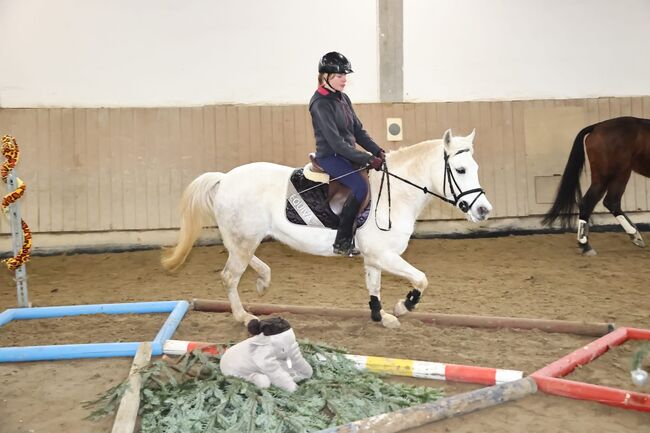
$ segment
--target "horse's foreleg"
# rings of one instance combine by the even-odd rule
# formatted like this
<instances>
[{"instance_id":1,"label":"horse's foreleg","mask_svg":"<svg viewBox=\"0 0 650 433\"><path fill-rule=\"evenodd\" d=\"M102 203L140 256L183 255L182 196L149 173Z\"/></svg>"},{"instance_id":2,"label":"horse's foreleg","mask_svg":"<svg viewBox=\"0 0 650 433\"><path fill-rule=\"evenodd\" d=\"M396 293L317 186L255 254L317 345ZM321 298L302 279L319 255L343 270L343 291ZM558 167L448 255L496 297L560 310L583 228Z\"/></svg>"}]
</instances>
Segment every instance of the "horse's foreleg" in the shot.
<instances>
[{"instance_id":1,"label":"horse's foreleg","mask_svg":"<svg viewBox=\"0 0 650 433\"><path fill-rule=\"evenodd\" d=\"M271 282L271 270L269 266L264 262L257 257L253 256L249 263L252 268L256 271L259 276L256 281L256 290L260 296L264 295Z\"/></svg>"},{"instance_id":2,"label":"horse's foreleg","mask_svg":"<svg viewBox=\"0 0 650 433\"><path fill-rule=\"evenodd\" d=\"M370 296L370 300L369 304L371 312L371 319L376 322L381 322L386 328L396 328L400 326L399 320L394 316L386 312L382 309L380 292L381 288L381 269L371 265L367 264L365 265L366 277L366 285Z\"/></svg>"},{"instance_id":3,"label":"horse's foreleg","mask_svg":"<svg viewBox=\"0 0 650 433\"><path fill-rule=\"evenodd\" d=\"M394 308L394 314L398 317L414 310L422 294L429 284L425 274L410 264L399 255L394 253L383 255L378 265L380 268L395 275L408 279L413 288L407 295L405 299L398 302Z\"/></svg>"},{"instance_id":4,"label":"horse's foreleg","mask_svg":"<svg viewBox=\"0 0 650 433\"><path fill-rule=\"evenodd\" d=\"M238 284L250 260L239 255L229 252L229 257L221 273L223 284L227 291L227 295L230 302L234 319L247 325L249 321L256 318L254 315L252 315L245 311L241 302L238 292Z\"/></svg>"},{"instance_id":5,"label":"horse's foreleg","mask_svg":"<svg viewBox=\"0 0 650 433\"><path fill-rule=\"evenodd\" d=\"M610 187L604 199L603 204L617 220L622 227L629 236L632 242L639 247L645 247L645 243L638 229L621 209L621 199L627 180L626 178L624 183L617 179ZM621 188L621 183L624 186Z\"/></svg>"}]
</instances>

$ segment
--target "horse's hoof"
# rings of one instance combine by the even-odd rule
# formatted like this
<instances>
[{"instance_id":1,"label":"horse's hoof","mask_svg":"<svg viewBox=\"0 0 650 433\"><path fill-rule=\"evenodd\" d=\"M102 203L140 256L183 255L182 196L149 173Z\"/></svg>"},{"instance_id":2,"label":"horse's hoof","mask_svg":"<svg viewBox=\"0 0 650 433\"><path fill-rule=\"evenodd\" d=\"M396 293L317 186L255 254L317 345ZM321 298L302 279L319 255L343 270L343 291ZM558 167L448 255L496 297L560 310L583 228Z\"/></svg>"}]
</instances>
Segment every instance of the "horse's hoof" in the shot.
<instances>
[{"instance_id":1,"label":"horse's hoof","mask_svg":"<svg viewBox=\"0 0 650 433\"><path fill-rule=\"evenodd\" d=\"M270 285L266 284L262 278L258 278L256 282L256 290L258 294L258 295L263 296L266 292L266 291L269 286Z\"/></svg>"},{"instance_id":2,"label":"horse's hoof","mask_svg":"<svg viewBox=\"0 0 650 433\"><path fill-rule=\"evenodd\" d=\"M395 316L385 312L382 309L381 314L382 319L381 321L382 325L387 328L391 329L395 329L400 327L400 323L398 319Z\"/></svg>"},{"instance_id":3,"label":"horse's hoof","mask_svg":"<svg viewBox=\"0 0 650 433\"><path fill-rule=\"evenodd\" d=\"M406 307L403 300L399 300L401 301L397 302L394 308L394 315L398 317L402 316L408 313L409 311Z\"/></svg>"},{"instance_id":4,"label":"horse's hoof","mask_svg":"<svg viewBox=\"0 0 650 433\"><path fill-rule=\"evenodd\" d=\"M645 248L646 246L645 242L639 233L635 233L637 234L631 235L631 240L633 244L641 248Z\"/></svg>"},{"instance_id":5,"label":"horse's hoof","mask_svg":"<svg viewBox=\"0 0 650 433\"><path fill-rule=\"evenodd\" d=\"M583 256L596 256L597 254L596 250L592 248L585 250L582 253Z\"/></svg>"},{"instance_id":6,"label":"horse's hoof","mask_svg":"<svg viewBox=\"0 0 650 433\"><path fill-rule=\"evenodd\" d=\"M245 317L244 315L243 323L246 328L248 324L251 320L255 319L259 320L258 317L255 316L249 313L246 313Z\"/></svg>"}]
</instances>

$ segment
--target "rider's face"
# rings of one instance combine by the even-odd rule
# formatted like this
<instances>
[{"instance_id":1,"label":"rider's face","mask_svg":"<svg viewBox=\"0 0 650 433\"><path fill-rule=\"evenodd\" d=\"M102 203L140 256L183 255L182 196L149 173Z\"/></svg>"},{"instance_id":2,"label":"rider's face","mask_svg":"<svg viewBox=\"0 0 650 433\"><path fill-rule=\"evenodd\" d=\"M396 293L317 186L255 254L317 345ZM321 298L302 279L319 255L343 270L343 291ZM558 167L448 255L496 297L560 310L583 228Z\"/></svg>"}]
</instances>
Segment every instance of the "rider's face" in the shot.
<instances>
[{"instance_id":1,"label":"rider's face","mask_svg":"<svg viewBox=\"0 0 650 433\"><path fill-rule=\"evenodd\" d=\"M334 90L342 92L344 90L347 80L346 74L337 73L335 74L330 74L329 77L329 84Z\"/></svg>"}]
</instances>

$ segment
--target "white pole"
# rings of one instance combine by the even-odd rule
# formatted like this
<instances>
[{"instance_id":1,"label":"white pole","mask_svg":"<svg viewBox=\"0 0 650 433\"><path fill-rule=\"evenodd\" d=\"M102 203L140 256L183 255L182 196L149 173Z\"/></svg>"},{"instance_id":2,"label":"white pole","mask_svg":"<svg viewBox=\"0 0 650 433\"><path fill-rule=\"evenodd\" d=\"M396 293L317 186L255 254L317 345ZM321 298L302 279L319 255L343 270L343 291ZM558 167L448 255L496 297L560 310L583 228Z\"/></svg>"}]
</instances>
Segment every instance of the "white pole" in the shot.
<instances>
[{"instance_id":1,"label":"white pole","mask_svg":"<svg viewBox=\"0 0 650 433\"><path fill-rule=\"evenodd\" d=\"M17 202L9 204L9 209L11 225L13 250L14 256L17 256L21 250L24 242L19 205ZM23 264L15 270L15 277L17 288L18 307L31 307L28 298L27 280L26 271L26 265ZM7 177L8 192L12 192L16 190L18 186L17 177L14 170L11 170Z\"/></svg>"}]
</instances>

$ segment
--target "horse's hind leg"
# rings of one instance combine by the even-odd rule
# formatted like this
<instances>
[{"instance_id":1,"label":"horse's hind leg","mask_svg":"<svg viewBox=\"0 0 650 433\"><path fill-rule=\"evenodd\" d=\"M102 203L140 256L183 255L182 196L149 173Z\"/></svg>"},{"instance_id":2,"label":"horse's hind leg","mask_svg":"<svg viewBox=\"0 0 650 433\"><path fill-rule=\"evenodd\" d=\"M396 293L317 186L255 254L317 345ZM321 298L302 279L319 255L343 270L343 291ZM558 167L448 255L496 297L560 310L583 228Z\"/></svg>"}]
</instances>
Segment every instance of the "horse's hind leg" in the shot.
<instances>
[{"instance_id":1,"label":"horse's hind leg","mask_svg":"<svg viewBox=\"0 0 650 433\"><path fill-rule=\"evenodd\" d=\"M626 185L629 178L629 175L625 178L618 179L610 185L607 194L604 199L603 204L617 220L629 236L632 242L639 247L645 247L645 243L638 229L621 209L621 199Z\"/></svg>"},{"instance_id":2,"label":"horse's hind leg","mask_svg":"<svg viewBox=\"0 0 650 433\"><path fill-rule=\"evenodd\" d=\"M594 183L592 180L592 184L581 200L580 207L577 234L577 238L578 244L582 251L582 254L588 256L593 256L597 254L595 250L590 246L588 238L588 225L589 219L596 205L604 195L605 191L605 185L600 183Z\"/></svg>"},{"instance_id":3,"label":"horse's hind leg","mask_svg":"<svg viewBox=\"0 0 650 433\"><path fill-rule=\"evenodd\" d=\"M245 311L241 302L238 292L238 287L241 277L249 264L253 267L256 272L261 275L262 284L270 282L270 268L253 254L263 238L263 234L249 230L247 233L235 232L225 227L221 231L224 244L229 254L227 261L221 273L223 283L229 299L234 319L245 324L256 317ZM258 281L258 288L260 284Z\"/></svg>"},{"instance_id":4,"label":"horse's hind leg","mask_svg":"<svg viewBox=\"0 0 650 433\"><path fill-rule=\"evenodd\" d=\"M246 312L243 307L238 292L238 285L242 275L246 269L252 257L252 253L249 255L237 249L229 249L229 256L225 266L221 273L223 284L226 289L228 298L230 302L234 319L239 322L243 322L246 326L248 322L256 317Z\"/></svg>"},{"instance_id":5,"label":"horse's hind leg","mask_svg":"<svg viewBox=\"0 0 650 433\"><path fill-rule=\"evenodd\" d=\"M258 276L256 283L256 290L260 296L264 294L269 286L271 281L271 270L269 266L264 262L257 257L254 254L249 263L252 268L257 272Z\"/></svg>"}]
</instances>

